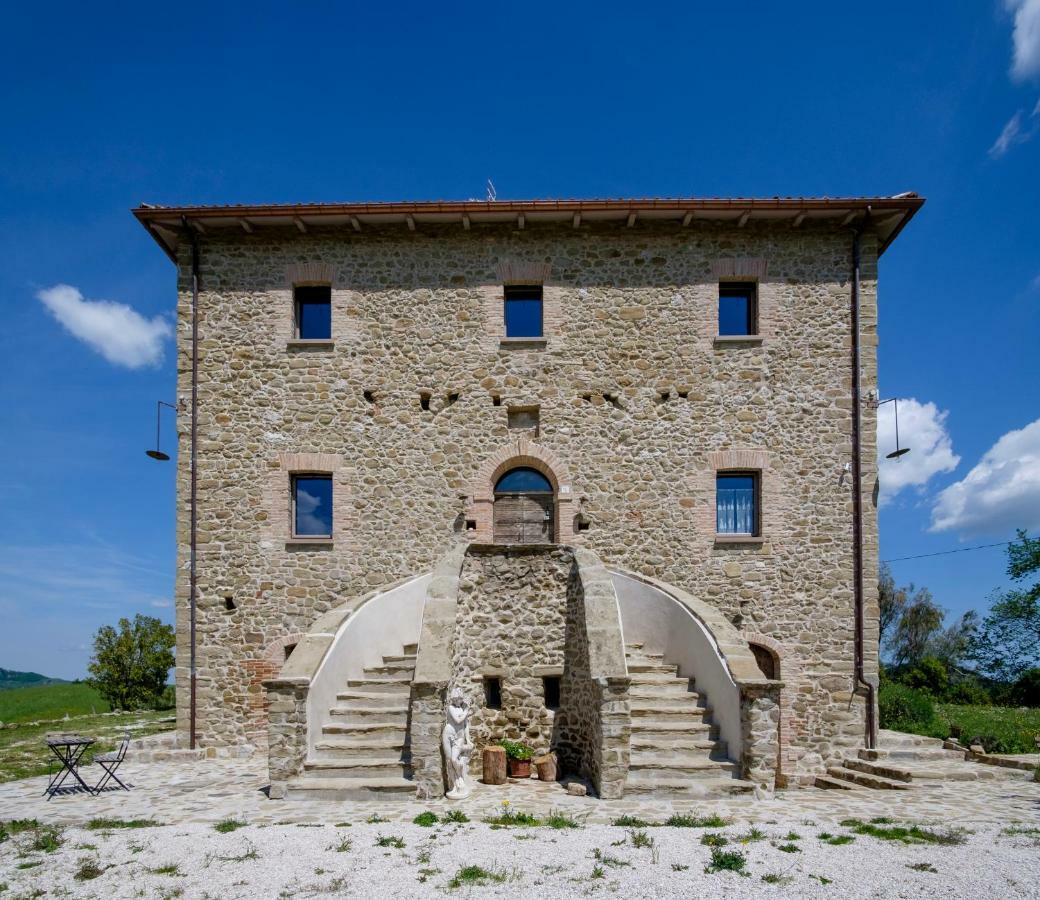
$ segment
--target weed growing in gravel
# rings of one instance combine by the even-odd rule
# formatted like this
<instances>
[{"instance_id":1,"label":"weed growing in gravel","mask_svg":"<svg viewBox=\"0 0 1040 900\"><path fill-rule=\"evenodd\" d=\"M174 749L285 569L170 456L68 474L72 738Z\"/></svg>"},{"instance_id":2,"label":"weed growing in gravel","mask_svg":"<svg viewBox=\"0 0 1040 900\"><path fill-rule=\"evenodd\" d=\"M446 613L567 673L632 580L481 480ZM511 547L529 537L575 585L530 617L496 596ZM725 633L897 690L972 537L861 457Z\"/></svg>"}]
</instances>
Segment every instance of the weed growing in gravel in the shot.
<instances>
[{"instance_id":1,"label":"weed growing in gravel","mask_svg":"<svg viewBox=\"0 0 1040 900\"><path fill-rule=\"evenodd\" d=\"M612 821L612 825L619 827L644 828L651 827L655 824L626 814Z\"/></svg>"},{"instance_id":2,"label":"weed growing in gravel","mask_svg":"<svg viewBox=\"0 0 1040 900\"><path fill-rule=\"evenodd\" d=\"M249 844L249 849L239 855L225 856L216 856L215 859L224 862L241 862L259 859L259 854L255 846Z\"/></svg>"},{"instance_id":3,"label":"weed growing in gravel","mask_svg":"<svg viewBox=\"0 0 1040 900\"><path fill-rule=\"evenodd\" d=\"M451 810L444 815L444 821L454 823L468 823L470 820L464 812L460 810Z\"/></svg>"},{"instance_id":4,"label":"weed growing in gravel","mask_svg":"<svg viewBox=\"0 0 1040 900\"><path fill-rule=\"evenodd\" d=\"M478 865L471 865L459 869L453 877L447 884L447 888L454 889L470 886L483 886L489 884L501 884L511 879L511 874L501 869L488 870ZM514 872L512 877L518 880L518 873Z\"/></svg>"},{"instance_id":5,"label":"weed growing in gravel","mask_svg":"<svg viewBox=\"0 0 1040 900\"><path fill-rule=\"evenodd\" d=\"M851 835L833 835L827 832L821 832L817 837L824 843L834 846L839 846L851 843L856 839Z\"/></svg>"},{"instance_id":6,"label":"weed growing in gravel","mask_svg":"<svg viewBox=\"0 0 1040 900\"><path fill-rule=\"evenodd\" d=\"M833 880L820 875L815 875L811 874L807 877L815 879L820 882L821 885L826 885L831 884Z\"/></svg>"},{"instance_id":7,"label":"weed growing in gravel","mask_svg":"<svg viewBox=\"0 0 1040 900\"><path fill-rule=\"evenodd\" d=\"M148 870L153 874L175 876L180 874L179 869L179 865L176 863L170 863Z\"/></svg>"},{"instance_id":8,"label":"weed growing in gravel","mask_svg":"<svg viewBox=\"0 0 1040 900\"><path fill-rule=\"evenodd\" d=\"M416 816L413 820L414 824L424 827L433 827L439 820L437 814L431 811L424 811Z\"/></svg>"},{"instance_id":9,"label":"weed growing in gravel","mask_svg":"<svg viewBox=\"0 0 1040 900\"><path fill-rule=\"evenodd\" d=\"M348 838L343 838L335 847L329 849L335 849L336 852L349 852L352 848L352 840Z\"/></svg>"},{"instance_id":10,"label":"weed growing in gravel","mask_svg":"<svg viewBox=\"0 0 1040 900\"><path fill-rule=\"evenodd\" d=\"M778 850L782 852L789 853L794 853L801 852L801 851L797 844L791 843L782 844L776 845Z\"/></svg>"},{"instance_id":11,"label":"weed growing in gravel","mask_svg":"<svg viewBox=\"0 0 1040 900\"><path fill-rule=\"evenodd\" d=\"M157 827L161 826L161 823L150 819L135 819L127 820L107 818L95 818L87 822L84 828L87 830L101 830L134 829Z\"/></svg>"},{"instance_id":12,"label":"weed growing in gravel","mask_svg":"<svg viewBox=\"0 0 1040 900\"><path fill-rule=\"evenodd\" d=\"M367 824L373 824L388 823L390 820L380 816L377 814L372 814L366 821Z\"/></svg>"},{"instance_id":13,"label":"weed growing in gravel","mask_svg":"<svg viewBox=\"0 0 1040 900\"><path fill-rule=\"evenodd\" d=\"M134 854L142 853L145 848L144 845L134 842L130 842L127 846L129 851Z\"/></svg>"},{"instance_id":14,"label":"weed growing in gravel","mask_svg":"<svg viewBox=\"0 0 1040 900\"><path fill-rule=\"evenodd\" d=\"M92 880L97 878L104 873L105 869L100 866L96 860L89 859L85 859L80 861L79 867L74 874L74 879L79 881Z\"/></svg>"},{"instance_id":15,"label":"weed growing in gravel","mask_svg":"<svg viewBox=\"0 0 1040 900\"><path fill-rule=\"evenodd\" d=\"M581 826L577 821L556 810L550 810L549 815L544 819L543 824L553 829L559 830L580 828Z\"/></svg>"},{"instance_id":16,"label":"weed growing in gravel","mask_svg":"<svg viewBox=\"0 0 1040 900\"><path fill-rule=\"evenodd\" d=\"M236 820L232 818L227 818L213 825L215 831L222 834L234 832L234 831L247 826L246 822Z\"/></svg>"},{"instance_id":17,"label":"weed growing in gravel","mask_svg":"<svg viewBox=\"0 0 1040 900\"><path fill-rule=\"evenodd\" d=\"M36 867L42 865L42 861L28 861L17 864L16 867L18 869L22 869L22 870Z\"/></svg>"},{"instance_id":18,"label":"weed growing in gravel","mask_svg":"<svg viewBox=\"0 0 1040 900\"><path fill-rule=\"evenodd\" d=\"M1006 828L1002 829L1001 834L1007 836L1023 836L1040 838L1040 828L1035 827L1015 826L1011 826Z\"/></svg>"},{"instance_id":19,"label":"weed growing in gravel","mask_svg":"<svg viewBox=\"0 0 1040 900\"><path fill-rule=\"evenodd\" d=\"M796 841L801 839L801 836L797 833L793 831L790 831L784 836L783 840L788 841Z\"/></svg>"},{"instance_id":20,"label":"weed growing in gravel","mask_svg":"<svg viewBox=\"0 0 1040 900\"><path fill-rule=\"evenodd\" d=\"M597 848L593 852L594 859L599 863L612 868L618 868L632 865L624 860L605 854Z\"/></svg>"},{"instance_id":21,"label":"weed growing in gravel","mask_svg":"<svg viewBox=\"0 0 1040 900\"><path fill-rule=\"evenodd\" d=\"M766 883L774 885L784 885L789 884L794 881L793 877L774 873L762 875L761 880Z\"/></svg>"},{"instance_id":22,"label":"weed growing in gravel","mask_svg":"<svg viewBox=\"0 0 1040 900\"><path fill-rule=\"evenodd\" d=\"M534 835L527 833L518 833L513 835L513 838L518 841L523 840L531 840L536 839ZM494 827L499 827L497 826L491 826Z\"/></svg>"},{"instance_id":23,"label":"weed growing in gravel","mask_svg":"<svg viewBox=\"0 0 1040 900\"><path fill-rule=\"evenodd\" d=\"M507 805L503 804L502 810L498 815L484 818L485 823L493 826L508 827L512 826L527 827L532 827L540 824L539 819L532 814L523 811L510 809Z\"/></svg>"},{"instance_id":24,"label":"weed growing in gravel","mask_svg":"<svg viewBox=\"0 0 1040 900\"><path fill-rule=\"evenodd\" d=\"M437 874L440 874L441 869L425 867L418 870L418 880L420 883L424 883L431 877Z\"/></svg>"},{"instance_id":25,"label":"weed growing in gravel","mask_svg":"<svg viewBox=\"0 0 1040 900\"><path fill-rule=\"evenodd\" d=\"M908 826L900 826L890 825L891 820L884 817L878 817L867 823L854 819L843 820L840 824L858 834L874 837L878 839L897 841L907 844L923 843L945 845L958 845L966 842L966 834L963 830L955 829L939 831L914 825Z\"/></svg>"},{"instance_id":26,"label":"weed growing in gravel","mask_svg":"<svg viewBox=\"0 0 1040 900\"><path fill-rule=\"evenodd\" d=\"M389 836L379 835L375 841L375 845L381 847L391 847L399 849L405 849L405 841L401 838L397 836Z\"/></svg>"},{"instance_id":27,"label":"weed growing in gravel","mask_svg":"<svg viewBox=\"0 0 1040 900\"><path fill-rule=\"evenodd\" d=\"M339 822L335 823L334 827L339 828L348 827L352 827L352 824L349 822Z\"/></svg>"},{"instance_id":28,"label":"weed growing in gravel","mask_svg":"<svg viewBox=\"0 0 1040 900\"><path fill-rule=\"evenodd\" d=\"M689 869L688 865L673 863L671 866L672 870L678 872L685 871Z\"/></svg>"},{"instance_id":29,"label":"weed growing in gravel","mask_svg":"<svg viewBox=\"0 0 1040 900\"><path fill-rule=\"evenodd\" d=\"M62 836L62 829L55 826L37 826L33 832L33 840L29 847L30 851L52 853L59 849L64 842Z\"/></svg>"},{"instance_id":30,"label":"weed growing in gravel","mask_svg":"<svg viewBox=\"0 0 1040 900\"><path fill-rule=\"evenodd\" d=\"M712 849L710 864L704 869L705 873L710 874L726 871L731 871L743 876L749 874L744 871L747 861L746 855L739 851L726 851L716 847Z\"/></svg>"},{"instance_id":31,"label":"weed growing in gravel","mask_svg":"<svg viewBox=\"0 0 1040 900\"><path fill-rule=\"evenodd\" d=\"M938 874L938 870L931 864L927 862L919 862L921 863L907 864L907 868L917 871L934 874Z\"/></svg>"},{"instance_id":32,"label":"weed growing in gravel","mask_svg":"<svg viewBox=\"0 0 1040 900\"><path fill-rule=\"evenodd\" d=\"M295 827L300 828L323 828L325 824L321 823L311 823L306 822L302 823L295 823Z\"/></svg>"},{"instance_id":33,"label":"weed growing in gravel","mask_svg":"<svg viewBox=\"0 0 1040 900\"><path fill-rule=\"evenodd\" d=\"M700 843L705 846L720 847L727 845L730 841L724 835L714 832L710 832L702 835Z\"/></svg>"},{"instance_id":34,"label":"weed growing in gravel","mask_svg":"<svg viewBox=\"0 0 1040 900\"><path fill-rule=\"evenodd\" d=\"M652 840L644 830L632 830L629 835L632 846L638 849L647 848L652 845Z\"/></svg>"},{"instance_id":35,"label":"weed growing in gravel","mask_svg":"<svg viewBox=\"0 0 1040 900\"><path fill-rule=\"evenodd\" d=\"M745 833L734 838L736 842L743 844L760 841L766 839L766 834L758 828L752 827Z\"/></svg>"},{"instance_id":36,"label":"weed growing in gravel","mask_svg":"<svg viewBox=\"0 0 1040 900\"><path fill-rule=\"evenodd\" d=\"M425 865L429 863L431 858L431 851L428 849L424 849L417 854L416 862L421 865Z\"/></svg>"},{"instance_id":37,"label":"weed growing in gravel","mask_svg":"<svg viewBox=\"0 0 1040 900\"><path fill-rule=\"evenodd\" d=\"M730 824L729 820L725 819L716 813L702 817L687 815L674 814L664 822L665 826L673 827L692 828L718 828L725 827Z\"/></svg>"},{"instance_id":38,"label":"weed growing in gravel","mask_svg":"<svg viewBox=\"0 0 1040 900\"><path fill-rule=\"evenodd\" d=\"M40 825L37 819L18 819L5 822L4 827L10 835L16 835L28 831L39 829Z\"/></svg>"}]
</instances>

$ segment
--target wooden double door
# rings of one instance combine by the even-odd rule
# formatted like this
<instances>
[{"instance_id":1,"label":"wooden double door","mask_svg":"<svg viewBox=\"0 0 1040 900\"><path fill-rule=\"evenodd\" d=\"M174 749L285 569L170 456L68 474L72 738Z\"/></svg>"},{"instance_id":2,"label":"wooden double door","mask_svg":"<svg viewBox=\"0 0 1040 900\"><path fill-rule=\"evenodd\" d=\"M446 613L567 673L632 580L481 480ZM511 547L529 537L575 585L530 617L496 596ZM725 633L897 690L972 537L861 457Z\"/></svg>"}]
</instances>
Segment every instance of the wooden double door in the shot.
<instances>
[{"instance_id":1,"label":"wooden double door","mask_svg":"<svg viewBox=\"0 0 1040 900\"><path fill-rule=\"evenodd\" d=\"M494 543L528 544L537 543L551 543L554 538L554 496L550 493L531 492L527 493L496 493L494 501Z\"/></svg>"}]
</instances>

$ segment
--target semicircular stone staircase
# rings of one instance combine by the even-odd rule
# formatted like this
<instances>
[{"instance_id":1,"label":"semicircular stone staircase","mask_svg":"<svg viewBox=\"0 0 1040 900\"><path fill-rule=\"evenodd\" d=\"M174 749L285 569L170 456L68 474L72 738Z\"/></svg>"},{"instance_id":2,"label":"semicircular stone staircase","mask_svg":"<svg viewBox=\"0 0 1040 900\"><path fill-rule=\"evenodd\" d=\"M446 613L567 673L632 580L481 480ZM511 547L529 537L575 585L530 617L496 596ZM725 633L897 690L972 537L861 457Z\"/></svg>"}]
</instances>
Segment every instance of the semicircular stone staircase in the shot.
<instances>
[{"instance_id":1,"label":"semicircular stone staircase","mask_svg":"<svg viewBox=\"0 0 1040 900\"><path fill-rule=\"evenodd\" d=\"M364 669L364 678L345 682L323 724L321 736L311 749L301 775L288 781L286 797L291 799L364 800L370 799L405 800L414 798L416 789L412 774L409 740L409 704L417 647L405 644L401 655L383 656L381 665Z\"/></svg>"},{"instance_id":2,"label":"semicircular stone staircase","mask_svg":"<svg viewBox=\"0 0 1040 900\"><path fill-rule=\"evenodd\" d=\"M645 650L643 643L627 643L626 660L631 683L629 694L631 719L630 764L624 796L637 795L705 796L753 792L754 783L739 778L740 765L728 758L726 742L720 738L707 697L695 689L694 679L680 676L676 665L666 663L662 653Z\"/></svg>"}]
</instances>

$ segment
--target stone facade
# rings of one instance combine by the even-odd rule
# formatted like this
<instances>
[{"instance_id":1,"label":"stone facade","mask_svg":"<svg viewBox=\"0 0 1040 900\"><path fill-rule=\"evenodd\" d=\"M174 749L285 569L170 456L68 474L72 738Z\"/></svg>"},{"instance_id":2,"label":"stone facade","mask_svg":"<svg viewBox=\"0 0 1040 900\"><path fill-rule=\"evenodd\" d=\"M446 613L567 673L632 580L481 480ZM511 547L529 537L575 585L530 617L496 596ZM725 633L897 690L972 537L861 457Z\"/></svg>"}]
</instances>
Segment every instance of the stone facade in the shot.
<instances>
[{"instance_id":1,"label":"stone facade","mask_svg":"<svg viewBox=\"0 0 1040 900\"><path fill-rule=\"evenodd\" d=\"M781 677L785 684L782 766L793 779L815 773L863 740L863 699L853 691L852 499L842 468L851 457L850 232L834 225L694 222L684 229L672 224L481 225L349 230L316 227L209 232L199 238L198 736L202 747L266 742L266 723L253 702L272 650L353 595L429 569L457 542L466 541L489 461L515 445L508 408L538 409L537 454L566 464L569 495L589 526L578 533L576 509L559 518L558 542L584 545L612 564L674 584L717 609L744 633L764 636L784 648ZM762 467L762 540L727 543L714 535L714 474L729 453ZM301 454L327 459L335 490L334 539L320 546L293 543L286 529L289 478ZM178 486L178 727L187 730L189 446L186 415L180 422ZM502 341L501 289L508 277L543 283L548 317L546 342ZM733 277L757 279L761 338L744 342L716 341L718 280ZM292 284L317 280L332 283L332 341L317 346L292 341ZM868 228L862 244L863 390L876 387L876 236ZM865 584L876 582L877 534L874 510L875 414L863 409ZM188 248L179 251L178 398L190 398L190 270ZM867 676L876 677L877 610L873 590L867 590ZM272 696L272 720L291 728L290 697ZM610 709L609 684L599 703Z\"/></svg>"}]
</instances>

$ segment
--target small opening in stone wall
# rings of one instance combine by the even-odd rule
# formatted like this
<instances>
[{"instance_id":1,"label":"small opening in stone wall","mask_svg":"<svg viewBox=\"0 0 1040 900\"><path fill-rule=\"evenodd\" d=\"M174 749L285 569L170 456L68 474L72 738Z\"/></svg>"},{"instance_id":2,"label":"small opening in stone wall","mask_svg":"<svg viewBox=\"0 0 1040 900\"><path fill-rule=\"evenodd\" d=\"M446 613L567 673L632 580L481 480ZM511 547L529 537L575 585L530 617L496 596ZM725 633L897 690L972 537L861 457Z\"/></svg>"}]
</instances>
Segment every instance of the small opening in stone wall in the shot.
<instances>
[{"instance_id":1,"label":"small opening in stone wall","mask_svg":"<svg viewBox=\"0 0 1040 900\"><path fill-rule=\"evenodd\" d=\"M288 660L291 655L296 648L297 644L295 643L285 645L284 650L284 660Z\"/></svg>"},{"instance_id":2,"label":"small opening in stone wall","mask_svg":"<svg viewBox=\"0 0 1040 900\"><path fill-rule=\"evenodd\" d=\"M587 520L578 519L576 525L577 523L577 532L581 533L589 531L590 526L590 522Z\"/></svg>"},{"instance_id":3,"label":"small opening in stone wall","mask_svg":"<svg viewBox=\"0 0 1040 900\"><path fill-rule=\"evenodd\" d=\"M590 402L592 401L592 397L591 393L585 393L581 395L582 400L587 401L585 402Z\"/></svg>"},{"instance_id":4,"label":"small opening in stone wall","mask_svg":"<svg viewBox=\"0 0 1040 900\"><path fill-rule=\"evenodd\" d=\"M459 393L452 392L447 394L445 404L446 407L452 405L458 401L460 396Z\"/></svg>"},{"instance_id":5,"label":"small opening in stone wall","mask_svg":"<svg viewBox=\"0 0 1040 900\"><path fill-rule=\"evenodd\" d=\"M560 708L561 676L545 676L543 679L543 694L545 707L551 710L556 710Z\"/></svg>"},{"instance_id":6,"label":"small opening in stone wall","mask_svg":"<svg viewBox=\"0 0 1040 900\"><path fill-rule=\"evenodd\" d=\"M376 400L374 392L371 390L365 390L363 393L364 400L371 404L375 404Z\"/></svg>"},{"instance_id":7,"label":"small opening in stone wall","mask_svg":"<svg viewBox=\"0 0 1040 900\"><path fill-rule=\"evenodd\" d=\"M501 396L497 394L492 394L492 400L493 406L497 407L501 406L502 402Z\"/></svg>"},{"instance_id":8,"label":"small opening in stone wall","mask_svg":"<svg viewBox=\"0 0 1040 900\"><path fill-rule=\"evenodd\" d=\"M491 709L502 709L502 685L500 677L488 676L483 679L485 707Z\"/></svg>"},{"instance_id":9,"label":"small opening in stone wall","mask_svg":"<svg viewBox=\"0 0 1040 900\"><path fill-rule=\"evenodd\" d=\"M226 611L231 612L235 611L238 608L232 596L228 595L224 597L224 607Z\"/></svg>"},{"instance_id":10,"label":"small opening in stone wall","mask_svg":"<svg viewBox=\"0 0 1040 900\"><path fill-rule=\"evenodd\" d=\"M475 519L465 519L465 527L467 531L475 531L477 528L477 523Z\"/></svg>"},{"instance_id":11,"label":"small opening in stone wall","mask_svg":"<svg viewBox=\"0 0 1040 900\"><path fill-rule=\"evenodd\" d=\"M662 403L668 402L671 397L670 391L658 391L657 402Z\"/></svg>"},{"instance_id":12,"label":"small opening in stone wall","mask_svg":"<svg viewBox=\"0 0 1040 900\"><path fill-rule=\"evenodd\" d=\"M429 412L432 393L424 391L420 393L420 408Z\"/></svg>"},{"instance_id":13,"label":"small opening in stone wall","mask_svg":"<svg viewBox=\"0 0 1040 900\"><path fill-rule=\"evenodd\" d=\"M622 408L617 395L610 393L603 393L603 399L617 409L621 409Z\"/></svg>"},{"instance_id":14,"label":"small opening in stone wall","mask_svg":"<svg viewBox=\"0 0 1040 900\"><path fill-rule=\"evenodd\" d=\"M679 398L683 399L687 399L689 395L689 389L681 389L676 391Z\"/></svg>"},{"instance_id":15,"label":"small opening in stone wall","mask_svg":"<svg viewBox=\"0 0 1040 900\"><path fill-rule=\"evenodd\" d=\"M509 407L507 414L507 427L511 430L527 431L532 432L537 439L539 435L540 423L540 408L536 406L525 406L521 407Z\"/></svg>"}]
</instances>

